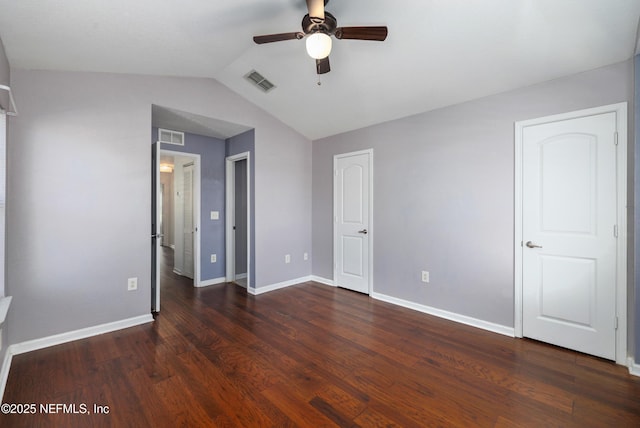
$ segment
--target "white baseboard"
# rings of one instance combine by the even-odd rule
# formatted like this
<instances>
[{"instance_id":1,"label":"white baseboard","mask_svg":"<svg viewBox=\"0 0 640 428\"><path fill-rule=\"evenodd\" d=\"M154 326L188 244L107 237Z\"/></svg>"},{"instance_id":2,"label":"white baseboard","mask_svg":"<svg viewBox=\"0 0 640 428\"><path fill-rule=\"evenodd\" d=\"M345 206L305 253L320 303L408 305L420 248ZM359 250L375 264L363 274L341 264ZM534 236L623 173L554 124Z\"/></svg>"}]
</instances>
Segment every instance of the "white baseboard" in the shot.
<instances>
[{"instance_id":1,"label":"white baseboard","mask_svg":"<svg viewBox=\"0 0 640 428\"><path fill-rule=\"evenodd\" d=\"M515 328L509 327L462 315L455 313L404 300L378 293L373 292L371 295L372 298L401 306L410 309L453 321L474 327L511 337L515 337Z\"/></svg>"},{"instance_id":2,"label":"white baseboard","mask_svg":"<svg viewBox=\"0 0 640 428\"><path fill-rule=\"evenodd\" d=\"M14 344L9 347L9 351L14 355L20 354L53 346L102 334L135 326L153 321L153 316L150 314L139 316L118 321L81 329L41 338Z\"/></svg>"},{"instance_id":3,"label":"white baseboard","mask_svg":"<svg viewBox=\"0 0 640 428\"><path fill-rule=\"evenodd\" d=\"M631 375L638 376L640 377L640 364L636 364L633 357L628 357L628 364L629 372Z\"/></svg>"},{"instance_id":4,"label":"white baseboard","mask_svg":"<svg viewBox=\"0 0 640 428\"><path fill-rule=\"evenodd\" d=\"M311 281L317 282L322 284L334 287L336 286L334 282L334 280L312 275L311 277Z\"/></svg>"},{"instance_id":5,"label":"white baseboard","mask_svg":"<svg viewBox=\"0 0 640 428\"><path fill-rule=\"evenodd\" d=\"M153 316L150 314L139 316L118 321L72 331L37 339L27 341L12 345L7 349L0 373L0 401L2 399L8 378L11 362L13 356L77 340L115 331L147 323L153 321Z\"/></svg>"},{"instance_id":6,"label":"white baseboard","mask_svg":"<svg viewBox=\"0 0 640 428\"><path fill-rule=\"evenodd\" d=\"M258 295L281 289L285 288L302 283L307 282L312 280L312 276L307 276L299 278L278 283L262 287L256 288L247 288L249 294Z\"/></svg>"},{"instance_id":7,"label":"white baseboard","mask_svg":"<svg viewBox=\"0 0 640 428\"><path fill-rule=\"evenodd\" d=\"M240 274L236 274L235 277L237 279L243 279L248 277L248 274L246 273L242 273Z\"/></svg>"},{"instance_id":8,"label":"white baseboard","mask_svg":"<svg viewBox=\"0 0 640 428\"><path fill-rule=\"evenodd\" d=\"M194 286L198 288L213 285L220 284L226 282L226 277L220 277L222 278L217 278L200 282L198 285Z\"/></svg>"}]
</instances>

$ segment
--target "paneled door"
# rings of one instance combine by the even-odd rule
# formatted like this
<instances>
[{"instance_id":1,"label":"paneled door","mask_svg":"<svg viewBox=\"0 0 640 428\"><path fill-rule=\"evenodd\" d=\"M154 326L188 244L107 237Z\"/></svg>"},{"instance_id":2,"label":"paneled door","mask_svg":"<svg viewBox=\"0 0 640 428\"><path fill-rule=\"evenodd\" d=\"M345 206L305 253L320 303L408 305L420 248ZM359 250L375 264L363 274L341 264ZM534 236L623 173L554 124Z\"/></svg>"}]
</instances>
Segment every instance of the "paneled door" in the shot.
<instances>
[{"instance_id":1,"label":"paneled door","mask_svg":"<svg viewBox=\"0 0 640 428\"><path fill-rule=\"evenodd\" d=\"M160 164L160 143L155 142L152 146L152 201L151 224L151 263L152 267L151 272L151 312L160 312L160 254L161 256L160 246L162 235L160 224L161 212L160 179L159 162Z\"/></svg>"},{"instance_id":2,"label":"paneled door","mask_svg":"<svg viewBox=\"0 0 640 428\"><path fill-rule=\"evenodd\" d=\"M618 216L617 207L617 121L615 111L526 126L522 128L522 329L524 336L612 360L616 360L616 338L617 318L616 309Z\"/></svg>"},{"instance_id":3,"label":"paneled door","mask_svg":"<svg viewBox=\"0 0 640 428\"><path fill-rule=\"evenodd\" d=\"M370 271L371 239L371 204L372 184L371 173L372 151L364 151L335 156L334 162L334 281L337 286L364 293L369 294L371 277Z\"/></svg>"}]
</instances>

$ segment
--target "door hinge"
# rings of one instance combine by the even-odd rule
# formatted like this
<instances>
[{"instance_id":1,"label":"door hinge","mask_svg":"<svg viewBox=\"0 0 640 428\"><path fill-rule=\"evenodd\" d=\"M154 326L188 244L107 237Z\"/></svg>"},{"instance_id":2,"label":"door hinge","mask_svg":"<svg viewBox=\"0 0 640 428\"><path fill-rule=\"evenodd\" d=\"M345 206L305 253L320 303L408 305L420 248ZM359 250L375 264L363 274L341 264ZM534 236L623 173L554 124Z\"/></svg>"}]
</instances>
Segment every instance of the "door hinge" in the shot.
<instances>
[{"instance_id":1,"label":"door hinge","mask_svg":"<svg viewBox=\"0 0 640 428\"><path fill-rule=\"evenodd\" d=\"M618 238L618 226L616 225L614 225L613 232L615 238Z\"/></svg>"},{"instance_id":2,"label":"door hinge","mask_svg":"<svg viewBox=\"0 0 640 428\"><path fill-rule=\"evenodd\" d=\"M616 132L618 131L614 132L614 145L618 146L618 132Z\"/></svg>"},{"instance_id":3,"label":"door hinge","mask_svg":"<svg viewBox=\"0 0 640 428\"><path fill-rule=\"evenodd\" d=\"M614 329L617 330L618 328L618 319L617 315L614 319Z\"/></svg>"}]
</instances>

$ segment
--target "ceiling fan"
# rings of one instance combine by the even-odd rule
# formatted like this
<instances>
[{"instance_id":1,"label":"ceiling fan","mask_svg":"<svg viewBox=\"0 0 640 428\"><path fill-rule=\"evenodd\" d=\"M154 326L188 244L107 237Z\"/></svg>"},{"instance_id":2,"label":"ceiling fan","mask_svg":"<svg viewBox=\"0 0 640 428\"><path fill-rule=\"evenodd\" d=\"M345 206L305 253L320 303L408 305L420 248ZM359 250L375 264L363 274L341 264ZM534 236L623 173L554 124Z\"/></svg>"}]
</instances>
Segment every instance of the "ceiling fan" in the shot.
<instances>
[{"instance_id":1,"label":"ceiling fan","mask_svg":"<svg viewBox=\"0 0 640 428\"><path fill-rule=\"evenodd\" d=\"M295 32L256 36L252 38L256 44L261 44L295 39L299 40L307 37L306 43L307 53L316 60L316 70L318 74L328 73L330 69L329 56L332 44L331 35L339 39L350 39L380 41L384 41L388 33L387 26L370 26L338 27L336 18L324 9L329 0L306 0L309 13L304 16L302 22L302 32Z\"/></svg>"}]
</instances>

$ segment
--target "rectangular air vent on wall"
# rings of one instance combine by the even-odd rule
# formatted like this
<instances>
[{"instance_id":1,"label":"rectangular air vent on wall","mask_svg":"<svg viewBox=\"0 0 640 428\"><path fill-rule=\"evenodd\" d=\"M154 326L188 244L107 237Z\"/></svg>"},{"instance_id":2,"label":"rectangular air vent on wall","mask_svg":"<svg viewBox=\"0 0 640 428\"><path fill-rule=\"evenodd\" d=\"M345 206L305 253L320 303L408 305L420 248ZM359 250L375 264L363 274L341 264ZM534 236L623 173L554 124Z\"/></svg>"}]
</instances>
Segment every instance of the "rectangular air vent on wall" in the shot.
<instances>
[{"instance_id":1,"label":"rectangular air vent on wall","mask_svg":"<svg viewBox=\"0 0 640 428\"><path fill-rule=\"evenodd\" d=\"M177 145L184 146L184 133L182 132L175 131L163 129L159 129L159 142L162 143Z\"/></svg>"},{"instance_id":2,"label":"rectangular air vent on wall","mask_svg":"<svg viewBox=\"0 0 640 428\"><path fill-rule=\"evenodd\" d=\"M252 70L244 76L247 80L260 89L265 92L269 92L271 90L275 88L275 85L261 75L261 74L254 70Z\"/></svg>"}]
</instances>

